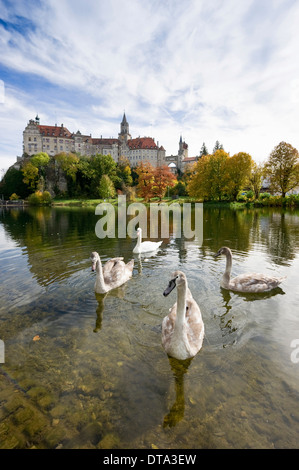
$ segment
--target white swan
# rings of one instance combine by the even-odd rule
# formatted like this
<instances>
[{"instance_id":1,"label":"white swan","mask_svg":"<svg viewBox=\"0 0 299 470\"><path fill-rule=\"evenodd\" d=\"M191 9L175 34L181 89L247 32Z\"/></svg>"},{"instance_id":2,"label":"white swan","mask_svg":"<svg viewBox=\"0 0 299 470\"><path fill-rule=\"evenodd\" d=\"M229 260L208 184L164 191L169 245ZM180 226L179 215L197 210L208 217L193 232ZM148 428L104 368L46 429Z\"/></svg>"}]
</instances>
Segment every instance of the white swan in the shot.
<instances>
[{"instance_id":1,"label":"white swan","mask_svg":"<svg viewBox=\"0 0 299 470\"><path fill-rule=\"evenodd\" d=\"M92 270L96 272L95 293L103 294L111 290L120 286L132 277L132 273L134 264L134 260L133 259L126 264L123 261L123 257L113 258L107 261L103 267L101 261L99 254L96 252L92 252L91 255L92 266Z\"/></svg>"},{"instance_id":2,"label":"white swan","mask_svg":"<svg viewBox=\"0 0 299 470\"><path fill-rule=\"evenodd\" d=\"M163 319L162 326L162 344L168 355L177 359L182 360L194 357L202 347L204 335L204 325L199 306L193 298L191 293L188 287L186 275L180 271L175 271L173 277L163 295L166 296L177 286L177 301L170 310L170 313Z\"/></svg>"},{"instance_id":3,"label":"white swan","mask_svg":"<svg viewBox=\"0 0 299 470\"><path fill-rule=\"evenodd\" d=\"M142 242L142 229L139 227L137 230L137 243L133 250L133 253L139 253L150 252L154 251L158 249L162 243L162 241L156 242L148 241Z\"/></svg>"},{"instance_id":4,"label":"white swan","mask_svg":"<svg viewBox=\"0 0 299 470\"><path fill-rule=\"evenodd\" d=\"M220 284L224 289L240 292L258 293L265 292L269 291L277 287L286 277L277 277L267 276L263 274L257 273L252 273L240 275L232 279L230 279L232 264L232 253L229 247L223 247L218 250L218 252L213 256L217 257L223 254L226 256L226 268L221 281Z\"/></svg>"}]
</instances>

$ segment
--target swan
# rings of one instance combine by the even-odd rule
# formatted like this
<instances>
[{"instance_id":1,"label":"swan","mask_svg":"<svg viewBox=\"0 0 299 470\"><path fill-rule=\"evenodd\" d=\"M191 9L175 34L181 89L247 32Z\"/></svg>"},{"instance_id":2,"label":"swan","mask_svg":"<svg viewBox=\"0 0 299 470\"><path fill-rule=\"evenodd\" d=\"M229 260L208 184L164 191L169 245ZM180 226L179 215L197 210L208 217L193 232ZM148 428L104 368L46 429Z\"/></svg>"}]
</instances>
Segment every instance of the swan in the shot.
<instances>
[{"instance_id":1,"label":"swan","mask_svg":"<svg viewBox=\"0 0 299 470\"><path fill-rule=\"evenodd\" d=\"M204 335L204 325L199 306L193 298L188 286L186 275L180 271L176 271L163 294L166 297L177 286L177 301L170 310L169 314L162 320L162 345L169 356L181 360L189 359L196 355L202 346Z\"/></svg>"},{"instance_id":2,"label":"swan","mask_svg":"<svg viewBox=\"0 0 299 470\"><path fill-rule=\"evenodd\" d=\"M221 247L218 251L213 257L217 257L223 254L226 256L226 267L225 272L220 283L221 287L230 290L240 292L258 293L262 292L266 292L271 290L277 287L286 277L273 277L258 273L251 273L240 275L232 279L230 278L232 265L232 253L229 247Z\"/></svg>"},{"instance_id":3,"label":"swan","mask_svg":"<svg viewBox=\"0 0 299 470\"><path fill-rule=\"evenodd\" d=\"M162 241L156 242L148 241L142 242L142 229L139 227L137 230L137 243L134 249L133 248L133 253L138 253L151 252L157 250L162 243Z\"/></svg>"},{"instance_id":4,"label":"swan","mask_svg":"<svg viewBox=\"0 0 299 470\"><path fill-rule=\"evenodd\" d=\"M134 261L133 259L126 264L123 261L123 257L113 258L107 261L103 267L101 261L99 254L96 252L92 252L90 257L92 262L92 271L96 271L97 277L96 275L95 290L96 293L103 294L111 290L120 286L132 277L132 273L134 265Z\"/></svg>"}]
</instances>

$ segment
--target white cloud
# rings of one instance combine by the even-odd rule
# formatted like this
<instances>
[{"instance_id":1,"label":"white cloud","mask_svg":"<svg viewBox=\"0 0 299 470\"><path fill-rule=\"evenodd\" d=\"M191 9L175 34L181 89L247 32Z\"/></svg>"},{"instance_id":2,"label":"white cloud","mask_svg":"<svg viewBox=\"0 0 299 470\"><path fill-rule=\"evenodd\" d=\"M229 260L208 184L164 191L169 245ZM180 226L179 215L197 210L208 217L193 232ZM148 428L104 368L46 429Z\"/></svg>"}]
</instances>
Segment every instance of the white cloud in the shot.
<instances>
[{"instance_id":1,"label":"white cloud","mask_svg":"<svg viewBox=\"0 0 299 470\"><path fill-rule=\"evenodd\" d=\"M27 121L35 115L38 106L43 120L54 120L55 112L68 128L98 135L117 136L122 115L125 109L133 136L152 133L169 154L177 152L180 133L189 145L189 155L197 155L204 141L211 151L217 138L231 154L246 150L257 160L265 160L275 145L284 139L299 149L298 122L298 85L299 67L297 59L299 50L297 28L299 17L299 3L292 0L253 0L245 2L235 0L191 1L154 1L133 0L127 3L121 0L84 2L77 0L46 1L36 4L32 9L20 1L14 2L12 10L0 1L2 19L16 25L14 29L1 27L1 63L7 68L26 75L33 74L52 84L51 92L31 90L35 101L30 98L31 89L19 82L13 86L20 89L15 107L21 109L15 129L12 119L4 120L8 109L0 105L1 124L8 130L1 155L7 151L12 161L21 151L14 134L25 127ZM59 87L59 98L55 98L55 87ZM22 24L21 16L28 19L26 25Z\"/></svg>"}]
</instances>

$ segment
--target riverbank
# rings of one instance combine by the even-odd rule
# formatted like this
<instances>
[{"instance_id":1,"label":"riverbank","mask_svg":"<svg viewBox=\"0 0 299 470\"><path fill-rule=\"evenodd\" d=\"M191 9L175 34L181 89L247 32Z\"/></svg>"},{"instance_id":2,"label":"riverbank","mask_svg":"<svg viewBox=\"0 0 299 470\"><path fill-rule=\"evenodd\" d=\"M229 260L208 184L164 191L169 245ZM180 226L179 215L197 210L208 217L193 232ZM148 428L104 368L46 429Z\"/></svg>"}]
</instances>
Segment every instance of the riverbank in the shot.
<instances>
[{"instance_id":1,"label":"riverbank","mask_svg":"<svg viewBox=\"0 0 299 470\"><path fill-rule=\"evenodd\" d=\"M221 207L225 207L233 209L267 207L287 207L292 208L299 207L299 195L292 195L284 197L278 196L267 195L266 197L262 195L259 199L243 201L203 201L195 198L185 197L180 197L175 199L169 198L163 198L161 202L158 198L153 199L149 202L145 202L143 198L137 198L133 201L127 201L128 204L134 202L142 203L146 205L153 204L165 203L169 205L175 203L179 204L190 203L202 203L206 206ZM95 207L101 203L109 203L115 206L118 206L118 198L112 199L63 199L65 200L56 199L52 200L51 205L54 206L62 206Z\"/></svg>"}]
</instances>

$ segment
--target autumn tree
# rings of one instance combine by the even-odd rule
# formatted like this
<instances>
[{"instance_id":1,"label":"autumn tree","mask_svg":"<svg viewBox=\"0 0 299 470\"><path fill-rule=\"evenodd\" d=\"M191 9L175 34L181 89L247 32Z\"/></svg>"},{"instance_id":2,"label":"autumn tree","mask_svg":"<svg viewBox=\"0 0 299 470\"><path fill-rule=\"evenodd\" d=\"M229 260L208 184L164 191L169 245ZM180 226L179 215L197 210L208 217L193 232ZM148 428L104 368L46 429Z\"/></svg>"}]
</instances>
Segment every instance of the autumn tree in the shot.
<instances>
[{"instance_id":1,"label":"autumn tree","mask_svg":"<svg viewBox=\"0 0 299 470\"><path fill-rule=\"evenodd\" d=\"M240 190L244 189L244 185L245 186L249 184L249 179L253 162L252 158L248 153L240 152L227 159L227 166L226 171L228 172L227 179L227 187L228 193L233 200L236 200Z\"/></svg>"},{"instance_id":2,"label":"autumn tree","mask_svg":"<svg viewBox=\"0 0 299 470\"><path fill-rule=\"evenodd\" d=\"M153 194L154 196L159 198L159 201L161 201L165 194L167 189L167 187L172 187L175 185L176 181L176 177L166 165L155 167L153 172L154 176Z\"/></svg>"},{"instance_id":3,"label":"autumn tree","mask_svg":"<svg viewBox=\"0 0 299 470\"><path fill-rule=\"evenodd\" d=\"M285 197L287 192L299 185L299 159L298 150L291 145L285 142L280 142L273 150L270 155L268 160L265 165L266 174L269 179L272 191L276 191L281 193L282 197Z\"/></svg>"},{"instance_id":4,"label":"autumn tree","mask_svg":"<svg viewBox=\"0 0 299 470\"><path fill-rule=\"evenodd\" d=\"M209 200L213 199L221 201L227 193L229 177L227 163L230 155L220 148L213 154L204 156L200 159L198 161L195 168L195 174L192 176L187 188L188 192L191 197L197 197Z\"/></svg>"},{"instance_id":5,"label":"autumn tree","mask_svg":"<svg viewBox=\"0 0 299 470\"><path fill-rule=\"evenodd\" d=\"M140 162L135 169L135 171L138 176L137 195L145 199L145 201L150 201L151 198L154 197L154 193L153 189L155 181L154 170L153 166L148 162Z\"/></svg>"},{"instance_id":6,"label":"autumn tree","mask_svg":"<svg viewBox=\"0 0 299 470\"><path fill-rule=\"evenodd\" d=\"M208 164L210 156L209 154L208 156L204 156L200 159L198 161L192 168L193 172L189 174L190 178L187 181L187 190L188 194L192 197L201 198L205 200L210 198L210 187L208 179Z\"/></svg>"},{"instance_id":7,"label":"autumn tree","mask_svg":"<svg viewBox=\"0 0 299 470\"><path fill-rule=\"evenodd\" d=\"M39 171L37 166L33 165L31 161L27 161L23 166L21 170L23 174L23 182L33 191L37 189L37 187L39 180Z\"/></svg>"}]
</instances>

